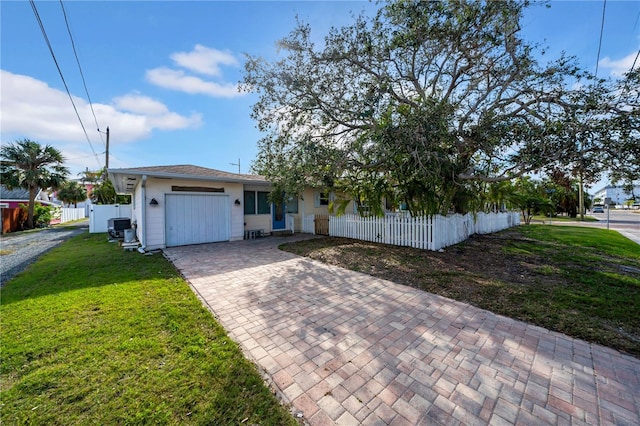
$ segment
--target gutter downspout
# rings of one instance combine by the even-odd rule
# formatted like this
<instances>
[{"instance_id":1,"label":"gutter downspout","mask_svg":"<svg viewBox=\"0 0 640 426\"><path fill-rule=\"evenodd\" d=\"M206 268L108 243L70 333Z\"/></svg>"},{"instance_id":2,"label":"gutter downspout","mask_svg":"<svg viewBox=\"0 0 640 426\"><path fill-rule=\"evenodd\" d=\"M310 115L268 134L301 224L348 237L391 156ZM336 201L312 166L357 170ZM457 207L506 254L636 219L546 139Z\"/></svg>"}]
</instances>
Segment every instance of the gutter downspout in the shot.
<instances>
[{"instance_id":1,"label":"gutter downspout","mask_svg":"<svg viewBox=\"0 0 640 426\"><path fill-rule=\"evenodd\" d=\"M138 251L143 253L146 248L146 187L147 175L142 175L141 186L141 216L142 220L141 233L141 246Z\"/></svg>"}]
</instances>

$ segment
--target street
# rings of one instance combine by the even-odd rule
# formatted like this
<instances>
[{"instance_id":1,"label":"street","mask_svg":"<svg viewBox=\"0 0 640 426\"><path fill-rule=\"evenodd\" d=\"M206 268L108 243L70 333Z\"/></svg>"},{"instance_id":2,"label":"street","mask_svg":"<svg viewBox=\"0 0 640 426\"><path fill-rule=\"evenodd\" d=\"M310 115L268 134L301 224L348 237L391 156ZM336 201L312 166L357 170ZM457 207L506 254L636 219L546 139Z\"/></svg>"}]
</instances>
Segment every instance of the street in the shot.
<instances>
[{"instance_id":1,"label":"street","mask_svg":"<svg viewBox=\"0 0 640 426\"><path fill-rule=\"evenodd\" d=\"M609 213L609 229L615 230L619 232L623 235L639 244L640 244L640 213L629 210L621 210L611 209ZM592 213L586 214L598 219L598 222L553 222L553 224L562 225L589 226L590 227L607 228L607 212L606 209L604 213Z\"/></svg>"}]
</instances>

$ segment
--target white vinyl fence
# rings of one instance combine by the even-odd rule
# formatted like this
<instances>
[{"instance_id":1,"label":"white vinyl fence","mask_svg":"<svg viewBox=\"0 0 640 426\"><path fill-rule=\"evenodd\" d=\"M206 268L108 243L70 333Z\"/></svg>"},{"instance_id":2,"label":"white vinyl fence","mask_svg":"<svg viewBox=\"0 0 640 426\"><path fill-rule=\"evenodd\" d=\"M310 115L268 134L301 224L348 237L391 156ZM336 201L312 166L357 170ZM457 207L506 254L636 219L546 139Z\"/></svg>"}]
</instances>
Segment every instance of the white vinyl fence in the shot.
<instances>
[{"instance_id":1,"label":"white vinyl fence","mask_svg":"<svg viewBox=\"0 0 640 426\"><path fill-rule=\"evenodd\" d=\"M113 205L90 205L89 224L89 233L106 233L108 230L108 220L112 218L131 218L132 214L132 210L131 205L127 204L123 205L117 204Z\"/></svg>"},{"instance_id":2,"label":"white vinyl fence","mask_svg":"<svg viewBox=\"0 0 640 426\"><path fill-rule=\"evenodd\" d=\"M462 215L413 217L406 215L388 215L384 217L363 217L356 215L329 216L329 235L402 246L409 246L422 249L437 250L463 241L475 233L483 234L495 232L515 226L520 225L520 212L509 212L505 213L481 213ZM304 218L303 227L303 232L314 232L313 221L314 215L309 215Z\"/></svg>"},{"instance_id":3,"label":"white vinyl fence","mask_svg":"<svg viewBox=\"0 0 640 426\"><path fill-rule=\"evenodd\" d=\"M64 223L85 218L86 217L85 212L85 208L61 208L61 212L60 223Z\"/></svg>"}]
</instances>

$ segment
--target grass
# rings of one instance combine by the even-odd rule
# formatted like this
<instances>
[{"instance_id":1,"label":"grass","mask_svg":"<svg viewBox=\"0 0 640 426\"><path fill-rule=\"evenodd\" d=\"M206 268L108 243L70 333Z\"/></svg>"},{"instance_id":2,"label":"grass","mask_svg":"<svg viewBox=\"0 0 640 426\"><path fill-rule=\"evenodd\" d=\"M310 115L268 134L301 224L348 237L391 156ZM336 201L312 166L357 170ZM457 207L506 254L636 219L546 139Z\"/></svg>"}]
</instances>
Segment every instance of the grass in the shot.
<instances>
[{"instance_id":1,"label":"grass","mask_svg":"<svg viewBox=\"0 0 640 426\"><path fill-rule=\"evenodd\" d=\"M238 425L242 424L293 425L297 423L265 385L255 366L244 358L238 346L230 340L168 261L160 255L143 256L136 252L126 252L107 242L103 234L94 235L82 234L50 251L23 273L7 283L2 289L0 311L2 356L0 362L1 424L190 424Z\"/></svg>"},{"instance_id":2,"label":"grass","mask_svg":"<svg viewBox=\"0 0 640 426\"><path fill-rule=\"evenodd\" d=\"M86 223L86 226L88 226L88 217L84 218L57 224L51 225L52 228L66 228L70 227L72 228L76 227L80 224Z\"/></svg>"},{"instance_id":3,"label":"grass","mask_svg":"<svg viewBox=\"0 0 640 426\"><path fill-rule=\"evenodd\" d=\"M587 214L582 221L580 217L573 218L566 216L555 216L551 218L551 223L558 222L598 222L598 219L591 216ZM549 223L549 216L535 215L531 218L533 222Z\"/></svg>"},{"instance_id":4,"label":"grass","mask_svg":"<svg viewBox=\"0 0 640 426\"><path fill-rule=\"evenodd\" d=\"M281 247L288 251L465 302L487 310L564 333L571 336L611 347L640 357L640 251L637 245L614 231L582 227L531 225L515 228L492 235L474 236L465 242L448 248L442 253L336 238L317 239L287 244Z\"/></svg>"}]
</instances>

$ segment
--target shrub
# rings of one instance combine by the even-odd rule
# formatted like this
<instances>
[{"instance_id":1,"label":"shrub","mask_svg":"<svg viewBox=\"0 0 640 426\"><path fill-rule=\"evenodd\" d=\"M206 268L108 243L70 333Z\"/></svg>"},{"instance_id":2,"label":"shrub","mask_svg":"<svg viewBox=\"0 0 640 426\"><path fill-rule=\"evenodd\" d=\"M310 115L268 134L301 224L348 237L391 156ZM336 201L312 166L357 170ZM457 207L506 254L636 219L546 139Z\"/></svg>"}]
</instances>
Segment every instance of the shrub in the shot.
<instances>
[{"instance_id":1,"label":"shrub","mask_svg":"<svg viewBox=\"0 0 640 426\"><path fill-rule=\"evenodd\" d=\"M34 207L34 227L41 228L48 227L51 221L52 217L52 212L53 208L50 206L43 205L36 203ZM28 210L28 206L20 203L20 208L27 212Z\"/></svg>"}]
</instances>

